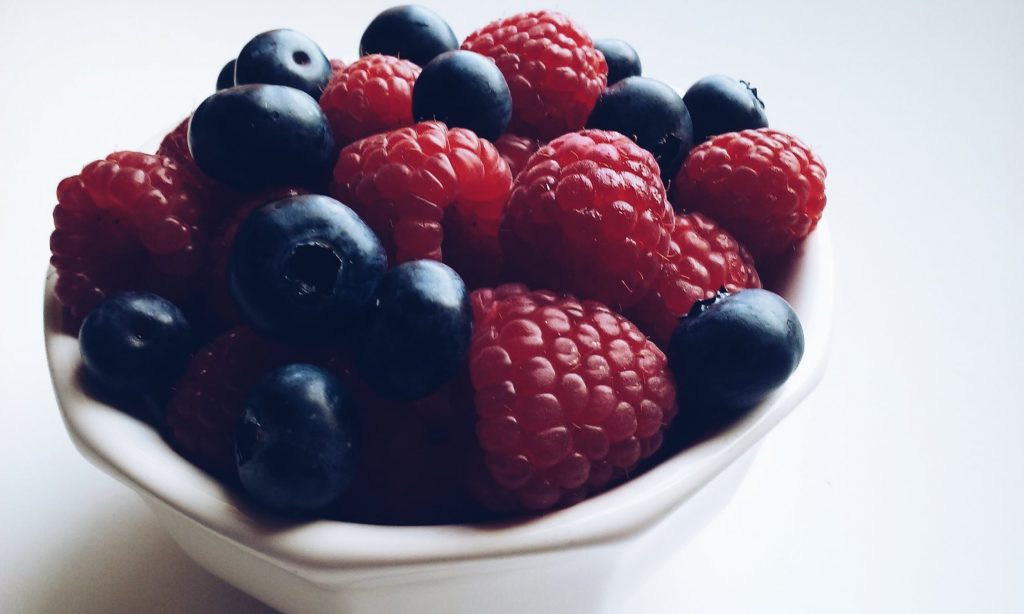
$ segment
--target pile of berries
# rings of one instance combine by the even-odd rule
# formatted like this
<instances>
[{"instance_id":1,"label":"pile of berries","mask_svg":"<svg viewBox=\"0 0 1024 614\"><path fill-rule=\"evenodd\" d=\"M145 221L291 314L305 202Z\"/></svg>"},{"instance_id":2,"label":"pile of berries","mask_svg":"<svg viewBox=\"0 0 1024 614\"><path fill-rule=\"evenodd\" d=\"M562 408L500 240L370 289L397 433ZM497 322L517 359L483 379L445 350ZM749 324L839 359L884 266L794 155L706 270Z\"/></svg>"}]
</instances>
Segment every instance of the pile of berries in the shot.
<instances>
[{"instance_id":1,"label":"pile of berries","mask_svg":"<svg viewBox=\"0 0 1024 614\"><path fill-rule=\"evenodd\" d=\"M291 29L259 33L220 71L215 92L163 140L157 153L116 152L59 183L50 247L68 330L78 330L85 371L107 392L150 400L160 409L151 420L180 453L261 505L286 513L381 523L459 522L568 506L609 488L647 467L674 432L717 425L756 404L786 380L801 359L804 333L787 302L761 287L758 270L784 262L817 224L825 204L823 163L802 142L769 127L763 104L750 84L719 75L698 80L685 94L642 74L639 55L622 40L595 41L569 17L549 10L517 14L486 25L459 42L446 21L423 7L403 6L384 11L367 27L355 62L331 61L314 41Z\"/></svg>"}]
</instances>

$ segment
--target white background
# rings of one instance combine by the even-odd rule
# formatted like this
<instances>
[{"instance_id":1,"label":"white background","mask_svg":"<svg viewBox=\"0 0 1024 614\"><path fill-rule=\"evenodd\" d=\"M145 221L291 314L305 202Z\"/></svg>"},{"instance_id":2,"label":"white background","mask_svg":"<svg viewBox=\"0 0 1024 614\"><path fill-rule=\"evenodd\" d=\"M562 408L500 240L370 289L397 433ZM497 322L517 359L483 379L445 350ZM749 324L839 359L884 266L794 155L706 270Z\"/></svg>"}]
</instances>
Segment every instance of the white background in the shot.
<instances>
[{"instance_id":1,"label":"white background","mask_svg":"<svg viewBox=\"0 0 1024 614\"><path fill-rule=\"evenodd\" d=\"M662 3L616 2L552 2L599 37L621 37L638 47L647 75L684 87L702 75L719 71L751 80L760 88L773 126L799 134L821 154L829 168L827 213L836 244L838 287L833 353L828 373L819 390L770 435L734 502L638 593L632 611L648 613L845 612L1024 612L1024 435L1021 235L1024 179L1024 4L1012 1L717 2L673 0ZM52 398L41 341L41 295L55 184L88 162L119 148L133 148L190 112L212 89L218 70L252 34L275 27L293 27L313 36L332 57L352 57L364 26L385 4L370 2L224 2L180 0L162 5L131 2L0 2L0 469L0 610L7 612L263 612L266 608L194 566L158 528L136 496L86 463L68 443ZM432 2L462 36L491 19L526 8L518 2Z\"/></svg>"}]
</instances>

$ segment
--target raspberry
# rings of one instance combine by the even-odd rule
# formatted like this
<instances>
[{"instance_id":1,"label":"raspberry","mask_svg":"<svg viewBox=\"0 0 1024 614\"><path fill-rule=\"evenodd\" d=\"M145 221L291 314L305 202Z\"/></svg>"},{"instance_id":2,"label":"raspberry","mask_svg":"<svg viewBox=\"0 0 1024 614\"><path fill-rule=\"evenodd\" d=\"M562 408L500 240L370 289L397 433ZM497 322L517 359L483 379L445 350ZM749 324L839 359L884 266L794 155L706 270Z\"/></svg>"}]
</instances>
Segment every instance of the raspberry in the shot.
<instances>
[{"instance_id":1,"label":"raspberry","mask_svg":"<svg viewBox=\"0 0 1024 614\"><path fill-rule=\"evenodd\" d=\"M165 157L171 159L181 167L191 170L199 171L190 152L187 139L189 123L191 119L191 115L184 119L170 132L163 138L157 150L156 155Z\"/></svg>"},{"instance_id":2,"label":"raspberry","mask_svg":"<svg viewBox=\"0 0 1024 614\"><path fill-rule=\"evenodd\" d=\"M545 291L529 292L524 286L510 285L474 293L475 330L469 356L477 420L476 431L487 472L493 482L487 492L477 488L485 503L537 511L570 504L619 482L661 446L663 433L676 414L675 387L665 356L636 326L603 305Z\"/></svg>"},{"instance_id":3,"label":"raspberry","mask_svg":"<svg viewBox=\"0 0 1024 614\"><path fill-rule=\"evenodd\" d=\"M620 133L593 130L566 134L538 150L517 178L501 227L501 241L508 270L514 278L536 287L568 292L621 309L634 305L647 291L669 252L673 213L667 201L654 156Z\"/></svg>"},{"instance_id":4,"label":"raspberry","mask_svg":"<svg viewBox=\"0 0 1024 614\"><path fill-rule=\"evenodd\" d=\"M361 138L413 124L412 93L414 84L420 73L420 67L409 61L390 56L374 54L360 58L332 78L320 99L320 104L329 122L338 145L343 146Z\"/></svg>"},{"instance_id":5,"label":"raspberry","mask_svg":"<svg viewBox=\"0 0 1024 614\"><path fill-rule=\"evenodd\" d=\"M462 48L491 57L507 80L513 99L513 115L509 129L514 133L538 137L546 140L583 127L607 81L608 66L602 54L595 48L589 35L563 14L551 11L537 11L514 15L487 25L473 33L464 41Z\"/></svg>"},{"instance_id":6,"label":"raspberry","mask_svg":"<svg viewBox=\"0 0 1024 614\"><path fill-rule=\"evenodd\" d=\"M170 439L182 454L203 468L218 476L230 478L235 475L234 444L234 427L243 409L242 405L250 390L262 376L277 367L294 362L324 363L325 359L311 349L300 350L264 339L247 327L241 326L224 333L196 353L175 389L166 411L166 420Z\"/></svg>"},{"instance_id":7,"label":"raspberry","mask_svg":"<svg viewBox=\"0 0 1024 614\"><path fill-rule=\"evenodd\" d=\"M824 183L826 170L820 158L798 139L776 130L764 128L718 135L693 150L674 180L673 203L679 209L706 213L749 248L756 260L769 260L790 250L816 227L826 203Z\"/></svg>"},{"instance_id":8,"label":"raspberry","mask_svg":"<svg viewBox=\"0 0 1024 614\"><path fill-rule=\"evenodd\" d=\"M240 322L240 316L236 309L228 288L227 271L230 249L239 226L253 210L265 204L278 200L306 193L304 190L296 188L284 188L270 190L241 199L241 203L236 206L232 215L221 221L208 244L208 265L204 269L203 278L204 290L209 306L217 317L224 323L236 324Z\"/></svg>"},{"instance_id":9,"label":"raspberry","mask_svg":"<svg viewBox=\"0 0 1024 614\"><path fill-rule=\"evenodd\" d=\"M482 509L472 500L466 487L468 463L476 449L470 381L466 369L446 386L429 397L409 402L386 401L375 397L357 384L355 395L362 407L374 410L365 412L360 457L355 480L347 494L336 505L336 516L344 520L382 524L434 524L464 522L480 519Z\"/></svg>"},{"instance_id":10,"label":"raspberry","mask_svg":"<svg viewBox=\"0 0 1024 614\"><path fill-rule=\"evenodd\" d=\"M746 288L760 288L761 283L751 257L745 248L730 235L710 219L698 213L676 215L672 236L671 248L651 289L627 315L661 347L666 348L679 318L687 314L695 301L712 298L722 286L730 292Z\"/></svg>"},{"instance_id":11,"label":"raspberry","mask_svg":"<svg viewBox=\"0 0 1024 614\"><path fill-rule=\"evenodd\" d=\"M55 293L73 321L80 321L105 295L122 290L152 291L180 305L193 292L195 279L204 261L209 216L204 208L204 193L191 176L170 159L136 152L118 152L84 167L81 174L64 179L57 187L58 204L53 211L55 229L50 238L51 262L59 274Z\"/></svg>"},{"instance_id":12,"label":"raspberry","mask_svg":"<svg viewBox=\"0 0 1024 614\"><path fill-rule=\"evenodd\" d=\"M540 141L529 137L519 136L506 132L493 143L504 160L508 163L513 179L518 176L519 172L524 169L531 156L544 144Z\"/></svg>"},{"instance_id":13,"label":"raspberry","mask_svg":"<svg viewBox=\"0 0 1024 614\"><path fill-rule=\"evenodd\" d=\"M392 264L423 258L443 260L459 272L471 286L496 275L499 264L498 228L512 182L508 166L491 143L464 129L449 129L440 122L424 122L409 127L357 141L342 150L334 170L331 195L354 209L381 238Z\"/></svg>"}]
</instances>

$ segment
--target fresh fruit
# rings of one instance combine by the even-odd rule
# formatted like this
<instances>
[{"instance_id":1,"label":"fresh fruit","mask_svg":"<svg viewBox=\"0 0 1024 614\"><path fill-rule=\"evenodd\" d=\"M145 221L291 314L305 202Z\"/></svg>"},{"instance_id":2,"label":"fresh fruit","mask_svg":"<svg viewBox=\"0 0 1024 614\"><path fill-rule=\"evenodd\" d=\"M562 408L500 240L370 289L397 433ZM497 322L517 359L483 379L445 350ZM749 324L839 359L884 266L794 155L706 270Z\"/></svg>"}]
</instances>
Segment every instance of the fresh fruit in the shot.
<instances>
[{"instance_id":1,"label":"fresh fruit","mask_svg":"<svg viewBox=\"0 0 1024 614\"><path fill-rule=\"evenodd\" d=\"M430 260L419 260L402 264L388 271L380 281L366 326L357 336L356 363L360 374L377 394L387 398L410 400L421 398L435 391L451 378L465 359L472 331L472 318L466 286L458 274L446 265Z\"/></svg>"},{"instance_id":2,"label":"fresh fruit","mask_svg":"<svg viewBox=\"0 0 1024 614\"><path fill-rule=\"evenodd\" d=\"M587 127L615 131L631 137L642 147L653 154L659 165L663 182L667 185L678 170L685 156L694 144L692 123L686 106L678 94L669 86L659 81L645 77L636 76L627 78L609 87L602 92L587 122Z\"/></svg>"},{"instance_id":3,"label":"fresh fruit","mask_svg":"<svg viewBox=\"0 0 1024 614\"><path fill-rule=\"evenodd\" d=\"M235 70L236 60L232 59L224 65L218 75L216 83L216 90L218 91L232 87L235 85Z\"/></svg>"},{"instance_id":4,"label":"fresh fruit","mask_svg":"<svg viewBox=\"0 0 1024 614\"><path fill-rule=\"evenodd\" d=\"M55 294L75 326L107 295L123 290L151 291L180 304L195 292L195 280L203 265L209 220L204 193L189 173L167 158L134 152L119 152L85 166L80 174L63 180L57 187L57 203L53 213L55 229L50 237L51 263L58 272Z\"/></svg>"},{"instance_id":5,"label":"fresh fruit","mask_svg":"<svg viewBox=\"0 0 1024 614\"><path fill-rule=\"evenodd\" d=\"M684 96L684 101L690 113L693 124L694 139L699 143L714 135L744 130L769 127L764 104L758 96L756 88L744 81L738 81L725 75L712 75L699 80L688 89Z\"/></svg>"},{"instance_id":6,"label":"fresh fruit","mask_svg":"<svg viewBox=\"0 0 1024 614\"><path fill-rule=\"evenodd\" d=\"M331 77L332 72L329 60L317 44L305 35L291 29L278 29L261 33L253 38L243 47L236 60L234 84L273 84L299 89L315 99L319 98Z\"/></svg>"},{"instance_id":7,"label":"fresh fruit","mask_svg":"<svg viewBox=\"0 0 1024 614\"><path fill-rule=\"evenodd\" d=\"M544 144L540 141L529 137L519 136L510 133L506 133L493 142L495 146L504 160L508 163L513 179L518 176L519 172L525 167L530 157Z\"/></svg>"},{"instance_id":8,"label":"fresh fruit","mask_svg":"<svg viewBox=\"0 0 1024 614\"><path fill-rule=\"evenodd\" d=\"M180 452L199 466L222 478L236 479L233 441L235 427L241 413L245 397L258 380L275 368L294 362L312 362L316 357L308 350L301 350L263 338L246 326L240 326L222 334L198 351L177 383L166 410L166 421L169 439Z\"/></svg>"},{"instance_id":9,"label":"fresh fruit","mask_svg":"<svg viewBox=\"0 0 1024 614\"><path fill-rule=\"evenodd\" d=\"M468 487L468 470L479 454L474 431L475 417L467 367L464 362L458 375L438 391L423 399L401 402L377 398L366 398L353 392L360 406L373 409L364 413L359 462L353 484L343 497L332 506L330 517L355 522L408 525L441 524L480 521L486 514L471 497Z\"/></svg>"},{"instance_id":10,"label":"fresh fruit","mask_svg":"<svg viewBox=\"0 0 1024 614\"><path fill-rule=\"evenodd\" d=\"M151 293L125 292L111 295L89 313L82 325L79 336L83 364L91 377L106 389L119 392L140 393L160 392L175 381L184 369L192 349L192 335L188 321L180 309L168 300Z\"/></svg>"},{"instance_id":11,"label":"fresh fruit","mask_svg":"<svg viewBox=\"0 0 1024 614\"><path fill-rule=\"evenodd\" d=\"M462 48L491 58L505 77L513 99L513 112L510 129L514 133L548 140L583 127L600 93L606 87L608 67L602 54L595 48L589 35L562 13L551 11L535 11L515 15L493 22L471 34L463 43Z\"/></svg>"},{"instance_id":12,"label":"fresh fruit","mask_svg":"<svg viewBox=\"0 0 1024 614\"><path fill-rule=\"evenodd\" d=\"M424 122L409 127L357 141L342 150L335 168L331 190L332 196L352 207L380 237L393 264L426 258L443 261L451 266L472 286L481 279L494 277L499 267L498 229L512 183L508 166L491 143L464 129L447 127L438 122Z\"/></svg>"},{"instance_id":13,"label":"fresh fruit","mask_svg":"<svg viewBox=\"0 0 1024 614\"><path fill-rule=\"evenodd\" d=\"M239 228L230 253L228 273L230 291L244 320L258 331L276 338L302 342L325 341L352 327L370 301L387 266L387 260L382 246L372 231L351 209L326 196L312 194L292 197L267 204L254 211Z\"/></svg>"},{"instance_id":14,"label":"fresh fruit","mask_svg":"<svg viewBox=\"0 0 1024 614\"><path fill-rule=\"evenodd\" d=\"M359 416L348 392L339 380L320 367L307 364L292 364L274 370L261 379L248 395L234 438L238 473L243 489L261 504L285 512L305 513L321 509L339 497L352 482L357 458L356 448Z\"/></svg>"},{"instance_id":15,"label":"fresh fruit","mask_svg":"<svg viewBox=\"0 0 1024 614\"><path fill-rule=\"evenodd\" d=\"M675 388L664 354L630 322L601 304L549 292L529 292L524 286L510 285L473 294L474 330L469 362L478 419L476 430L488 474L507 505L516 509L539 510L570 504L620 481L661 445L663 431L676 415ZM501 497L484 502L499 506Z\"/></svg>"},{"instance_id":16,"label":"fresh fruit","mask_svg":"<svg viewBox=\"0 0 1024 614\"><path fill-rule=\"evenodd\" d=\"M225 324L236 325L242 321L228 288L228 271L230 251L239 227L256 209L272 202L306 193L302 190L291 188L280 188L249 195L240 199L231 215L221 220L212 234L208 246L208 265L204 268L203 279L203 289L207 306L211 310L215 320Z\"/></svg>"},{"instance_id":17,"label":"fresh fruit","mask_svg":"<svg viewBox=\"0 0 1024 614\"><path fill-rule=\"evenodd\" d=\"M420 74L420 67L408 61L389 56L374 54L360 58L332 78L320 99L320 104L329 122L337 145L342 146L371 135L396 129L413 123L412 106L414 84Z\"/></svg>"},{"instance_id":18,"label":"fresh fruit","mask_svg":"<svg viewBox=\"0 0 1024 614\"><path fill-rule=\"evenodd\" d=\"M672 234L672 242L651 289L640 302L628 311L627 315L662 348L666 348L679 319L687 314L695 302L711 298L723 287L729 292L760 287L761 283L752 258L745 248L711 219L699 213L676 214Z\"/></svg>"},{"instance_id":19,"label":"fresh fruit","mask_svg":"<svg viewBox=\"0 0 1024 614\"><path fill-rule=\"evenodd\" d=\"M759 264L790 251L815 228L826 204L824 181L826 170L820 158L797 138L776 130L764 128L716 136L694 149L677 175L673 187L673 203L677 209L704 213L715 220L748 248Z\"/></svg>"},{"instance_id":20,"label":"fresh fruit","mask_svg":"<svg viewBox=\"0 0 1024 614\"><path fill-rule=\"evenodd\" d=\"M155 155L167 158L177 163L179 167L193 173L195 179L200 182L207 178L197 167L188 148L188 129L191 115L183 120L170 132L163 137Z\"/></svg>"},{"instance_id":21,"label":"fresh fruit","mask_svg":"<svg viewBox=\"0 0 1024 614\"><path fill-rule=\"evenodd\" d=\"M615 309L627 308L637 303L649 289L669 251L673 218L653 156L620 133L592 130L564 135L538 150L517 178L501 227L501 242L509 276L536 288L548 288L603 302Z\"/></svg>"},{"instance_id":22,"label":"fresh fruit","mask_svg":"<svg viewBox=\"0 0 1024 614\"><path fill-rule=\"evenodd\" d=\"M512 98L505 79L492 61L485 57L469 51L457 50L441 54L425 65L413 91L413 116L417 121L438 120L451 127L459 127L471 130L481 137L493 141L505 131L512 114Z\"/></svg>"},{"instance_id":23,"label":"fresh fruit","mask_svg":"<svg viewBox=\"0 0 1024 614\"><path fill-rule=\"evenodd\" d=\"M803 331L797 315L786 301L774 293L759 289L750 289L731 294L723 292L710 299L696 303L689 315L681 320L672 337L668 352L670 366L676 378L680 404L687 412L701 419L724 417L756 404L784 383L800 362L804 349Z\"/></svg>"},{"instance_id":24,"label":"fresh fruit","mask_svg":"<svg viewBox=\"0 0 1024 614\"><path fill-rule=\"evenodd\" d=\"M193 114L188 133L189 148L199 168L209 176L239 190L255 190L268 187L294 185L316 187L326 181L335 157L335 145L328 122L316 101L303 92L290 87L260 84L239 86L218 92L207 98Z\"/></svg>"},{"instance_id":25,"label":"fresh fruit","mask_svg":"<svg viewBox=\"0 0 1024 614\"><path fill-rule=\"evenodd\" d=\"M641 60L635 49L624 41L617 39L602 39L594 42L595 47L602 53L608 65L608 72L607 85L612 85L628 77L642 75L642 69Z\"/></svg>"},{"instance_id":26,"label":"fresh fruit","mask_svg":"<svg viewBox=\"0 0 1024 614\"><path fill-rule=\"evenodd\" d=\"M390 8L377 15L371 22L361 37L359 55L380 54L393 56L408 60L420 66L424 66L439 54L458 48L458 41L450 26L438 15L426 7L415 5L404 5Z\"/></svg>"}]
</instances>

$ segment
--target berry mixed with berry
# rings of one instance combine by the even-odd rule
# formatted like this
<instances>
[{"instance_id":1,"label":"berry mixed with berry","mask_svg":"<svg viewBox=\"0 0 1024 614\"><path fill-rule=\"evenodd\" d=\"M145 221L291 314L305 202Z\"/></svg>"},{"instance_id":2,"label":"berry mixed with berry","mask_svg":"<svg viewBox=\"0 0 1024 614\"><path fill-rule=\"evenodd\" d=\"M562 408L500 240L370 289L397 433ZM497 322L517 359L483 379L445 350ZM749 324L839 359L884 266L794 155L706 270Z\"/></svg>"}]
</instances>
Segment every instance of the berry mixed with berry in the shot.
<instances>
[{"instance_id":1,"label":"berry mixed with berry","mask_svg":"<svg viewBox=\"0 0 1024 614\"><path fill-rule=\"evenodd\" d=\"M399 6L383 12L367 27L353 63L331 60L313 40L293 30L274 30L254 36L220 72L214 92L164 139L156 154L115 152L58 185L51 258L68 331L78 331L84 370L102 391L161 408L150 419L180 453L256 503L281 513L379 523L460 522L560 508L598 494L648 467L678 431L709 431L750 409L784 383L802 359L804 333L792 308L779 296L761 288L759 272L786 262L823 215L825 167L799 139L769 127L764 105L751 84L720 75L700 79L685 94L642 74L640 58L628 42L596 41L565 15L547 10L514 15L486 25L461 41L441 17L420 6Z\"/></svg>"}]
</instances>

